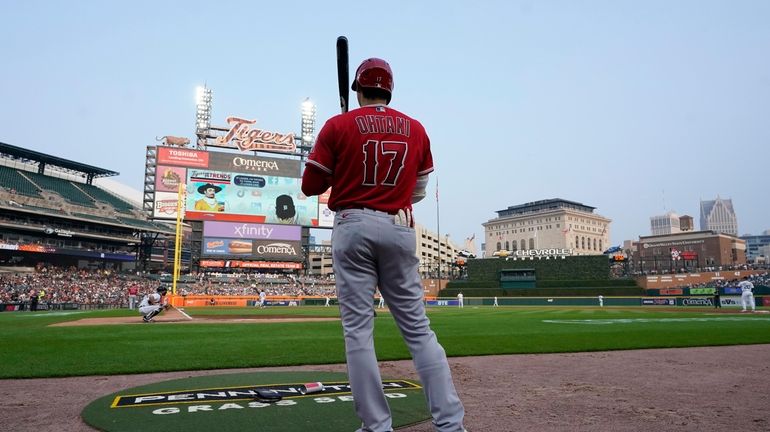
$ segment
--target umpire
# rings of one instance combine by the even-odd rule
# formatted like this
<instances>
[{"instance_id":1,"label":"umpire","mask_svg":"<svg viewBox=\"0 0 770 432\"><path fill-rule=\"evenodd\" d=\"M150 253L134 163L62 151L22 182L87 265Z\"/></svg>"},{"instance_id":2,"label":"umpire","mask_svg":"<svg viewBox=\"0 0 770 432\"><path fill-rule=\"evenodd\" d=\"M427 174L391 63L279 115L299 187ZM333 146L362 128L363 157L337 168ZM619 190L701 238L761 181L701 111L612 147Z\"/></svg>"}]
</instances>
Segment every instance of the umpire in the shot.
<instances>
[{"instance_id":1,"label":"umpire","mask_svg":"<svg viewBox=\"0 0 770 432\"><path fill-rule=\"evenodd\" d=\"M714 308L720 308L721 310L721 304L719 287L716 287L715 289L713 301L714 303Z\"/></svg>"}]
</instances>

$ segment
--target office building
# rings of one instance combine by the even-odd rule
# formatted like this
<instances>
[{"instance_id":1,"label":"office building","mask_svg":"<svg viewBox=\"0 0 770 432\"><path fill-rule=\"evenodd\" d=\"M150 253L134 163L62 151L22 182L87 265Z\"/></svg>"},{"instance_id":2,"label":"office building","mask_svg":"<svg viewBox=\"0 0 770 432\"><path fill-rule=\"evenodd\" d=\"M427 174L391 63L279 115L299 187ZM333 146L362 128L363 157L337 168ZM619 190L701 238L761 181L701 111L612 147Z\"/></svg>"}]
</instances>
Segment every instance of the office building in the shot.
<instances>
[{"instance_id":1,"label":"office building","mask_svg":"<svg viewBox=\"0 0 770 432\"><path fill-rule=\"evenodd\" d=\"M700 201L700 231L713 231L738 236L738 228L737 219L731 199L723 199L718 197L714 200Z\"/></svg>"},{"instance_id":2,"label":"office building","mask_svg":"<svg viewBox=\"0 0 770 432\"><path fill-rule=\"evenodd\" d=\"M760 235L746 235L739 237L746 241L746 249L747 261L752 263L757 262L758 258L762 257L762 262L767 263L768 261L768 256L767 252L770 247L770 230L766 230Z\"/></svg>"},{"instance_id":3,"label":"office building","mask_svg":"<svg viewBox=\"0 0 770 432\"><path fill-rule=\"evenodd\" d=\"M595 208L581 203L555 198L516 205L496 212L499 216L484 223L485 237L483 253L487 257L492 257L496 251L538 250L555 248L562 249L571 249L574 255L600 255L609 245L611 220L594 212Z\"/></svg>"},{"instance_id":4,"label":"office building","mask_svg":"<svg viewBox=\"0 0 770 432\"><path fill-rule=\"evenodd\" d=\"M640 237L633 252L633 260L635 268L646 274L650 274L705 271L710 270L726 270L746 264L746 242L742 239L731 235L709 231L693 231L666 235Z\"/></svg>"},{"instance_id":5,"label":"office building","mask_svg":"<svg viewBox=\"0 0 770 432\"><path fill-rule=\"evenodd\" d=\"M671 211L664 215L654 216L650 217L651 229L651 235L659 235L672 234L680 232L680 218L675 212Z\"/></svg>"}]
</instances>

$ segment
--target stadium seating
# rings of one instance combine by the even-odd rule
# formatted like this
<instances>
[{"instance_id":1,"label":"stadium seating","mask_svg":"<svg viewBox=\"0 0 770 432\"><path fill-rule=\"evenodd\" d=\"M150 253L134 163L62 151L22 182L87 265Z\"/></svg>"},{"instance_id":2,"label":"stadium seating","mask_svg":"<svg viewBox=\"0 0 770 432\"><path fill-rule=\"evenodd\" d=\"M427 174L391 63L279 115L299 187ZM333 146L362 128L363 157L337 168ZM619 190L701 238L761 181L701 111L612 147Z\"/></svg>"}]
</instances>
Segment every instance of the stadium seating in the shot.
<instances>
[{"instance_id":1,"label":"stadium seating","mask_svg":"<svg viewBox=\"0 0 770 432\"><path fill-rule=\"evenodd\" d=\"M94 185L76 183L77 187L78 187L96 200L105 202L113 206L117 210L121 212L127 212L133 210L134 206L112 194Z\"/></svg>"},{"instance_id":2,"label":"stadium seating","mask_svg":"<svg viewBox=\"0 0 770 432\"><path fill-rule=\"evenodd\" d=\"M160 228L173 233L173 229L168 227L168 226L138 219L118 216L118 220L123 223L127 225L133 226L139 228L156 230Z\"/></svg>"},{"instance_id":3,"label":"stadium seating","mask_svg":"<svg viewBox=\"0 0 770 432\"><path fill-rule=\"evenodd\" d=\"M4 166L0 166L0 185L8 190L12 190L19 194L34 197L41 197L39 190L36 186L19 173L19 171L13 168Z\"/></svg>"},{"instance_id":4,"label":"stadium seating","mask_svg":"<svg viewBox=\"0 0 770 432\"><path fill-rule=\"evenodd\" d=\"M121 224L121 221L114 218L109 218L92 215L83 213L72 213L73 216L90 220L115 224Z\"/></svg>"},{"instance_id":5,"label":"stadium seating","mask_svg":"<svg viewBox=\"0 0 770 432\"><path fill-rule=\"evenodd\" d=\"M95 202L92 198L76 187L68 180L48 176L30 172L23 173L42 188L59 194L67 201L71 203L87 207L96 208Z\"/></svg>"},{"instance_id":6,"label":"stadium seating","mask_svg":"<svg viewBox=\"0 0 770 432\"><path fill-rule=\"evenodd\" d=\"M44 207L27 204L24 204L22 207L23 210L29 211L33 211L38 213L41 212L50 214L55 215L62 215L62 210L58 209Z\"/></svg>"}]
</instances>

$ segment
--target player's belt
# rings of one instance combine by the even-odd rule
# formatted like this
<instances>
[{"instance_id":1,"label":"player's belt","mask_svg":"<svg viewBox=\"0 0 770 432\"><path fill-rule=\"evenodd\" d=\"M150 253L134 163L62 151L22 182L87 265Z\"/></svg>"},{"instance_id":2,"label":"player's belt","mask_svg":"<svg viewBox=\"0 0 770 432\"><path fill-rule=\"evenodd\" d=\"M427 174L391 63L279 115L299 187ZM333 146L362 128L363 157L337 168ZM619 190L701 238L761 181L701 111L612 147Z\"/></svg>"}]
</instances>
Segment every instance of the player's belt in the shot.
<instances>
[{"instance_id":1,"label":"player's belt","mask_svg":"<svg viewBox=\"0 0 770 432\"><path fill-rule=\"evenodd\" d=\"M408 209L404 210L399 210L398 212L392 213L361 207L350 206L338 211L338 213L345 210L355 210L381 217L385 217L391 219L396 225L400 225L406 227L414 228L414 220L412 215L412 211ZM342 218L346 217L343 213Z\"/></svg>"},{"instance_id":2,"label":"player's belt","mask_svg":"<svg viewBox=\"0 0 770 432\"><path fill-rule=\"evenodd\" d=\"M337 211L352 210L362 210L379 214L383 214L390 215L392 216L397 214L397 212L390 212L373 209L365 207L357 206L352 206L350 207L346 207L342 209L341 209Z\"/></svg>"}]
</instances>

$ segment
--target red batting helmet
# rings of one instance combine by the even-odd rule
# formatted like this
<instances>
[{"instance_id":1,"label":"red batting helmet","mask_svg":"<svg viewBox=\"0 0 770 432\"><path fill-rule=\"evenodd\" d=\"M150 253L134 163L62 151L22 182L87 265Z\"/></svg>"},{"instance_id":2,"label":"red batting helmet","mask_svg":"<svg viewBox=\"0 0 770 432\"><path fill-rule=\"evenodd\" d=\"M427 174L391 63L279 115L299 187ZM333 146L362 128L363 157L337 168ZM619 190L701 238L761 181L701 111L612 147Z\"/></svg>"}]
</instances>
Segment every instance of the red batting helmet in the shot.
<instances>
[{"instance_id":1,"label":"red batting helmet","mask_svg":"<svg viewBox=\"0 0 770 432\"><path fill-rule=\"evenodd\" d=\"M375 88L384 90L391 94L393 90L393 74L389 64L384 60L377 58L369 58L361 63L356 72L355 78L352 85L352 90L357 92L359 87L366 88Z\"/></svg>"}]
</instances>

